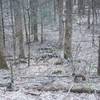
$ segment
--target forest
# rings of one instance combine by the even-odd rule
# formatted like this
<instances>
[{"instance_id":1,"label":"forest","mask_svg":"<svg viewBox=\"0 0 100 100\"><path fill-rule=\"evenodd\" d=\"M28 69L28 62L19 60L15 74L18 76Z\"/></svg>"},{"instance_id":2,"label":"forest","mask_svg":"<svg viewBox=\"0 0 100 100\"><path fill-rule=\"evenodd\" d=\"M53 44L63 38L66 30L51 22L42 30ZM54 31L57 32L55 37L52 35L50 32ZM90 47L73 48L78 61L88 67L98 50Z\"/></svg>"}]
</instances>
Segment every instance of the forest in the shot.
<instances>
[{"instance_id":1,"label":"forest","mask_svg":"<svg viewBox=\"0 0 100 100\"><path fill-rule=\"evenodd\" d=\"M0 0L0 100L100 100L100 25L100 0Z\"/></svg>"}]
</instances>

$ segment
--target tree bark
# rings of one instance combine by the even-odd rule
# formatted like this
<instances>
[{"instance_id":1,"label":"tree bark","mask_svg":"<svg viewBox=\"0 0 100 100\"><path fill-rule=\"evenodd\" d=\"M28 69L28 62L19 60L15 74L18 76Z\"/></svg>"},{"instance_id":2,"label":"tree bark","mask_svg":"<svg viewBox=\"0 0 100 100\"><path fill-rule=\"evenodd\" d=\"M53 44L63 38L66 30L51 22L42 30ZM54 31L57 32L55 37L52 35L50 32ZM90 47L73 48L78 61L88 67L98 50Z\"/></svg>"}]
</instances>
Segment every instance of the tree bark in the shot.
<instances>
[{"instance_id":1,"label":"tree bark","mask_svg":"<svg viewBox=\"0 0 100 100\"><path fill-rule=\"evenodd\" d=\"M99 44L98 57L98 67L97 72L100 77L100 35L99 37Z\"/></svg>"},{"instance_id":2,"label":"tree bark","mask_svg":"<svg viewBox=\"0 0 100 100\"><path fill-rule=\"evenodd\" d=\"M19 0L15 0L13 1L14 9L14 13L15 25L16 37L17 35L19 46L19 58L24 58L25 57L24 50L24 41L23 36L22 23L22 17L21 10L20 1Z\"/></svg>"},{"instance_id":3,"label":"tree bark","mask_svg":"<svg viewBox=\"0 0 100 100\"><path fill-rule=\"evenodd\" d=\"M3 7L3 2L4 1L0 0L0 4L1 12L2 23L2 27L3 37L3 45L5 49L5 34L4 23L4 19L3 14L4 16Z\"/></svg>"},{"instance_id":4,"label":"tree bark","mask_svg":"<svg viewBox=\"0 0 100 100\"><path fill-rule=\"evenodd\" d=\"M88 29L90 29L90 25L91 23L90 22L91 10L90 0L86 1L88 2Z\"/></svg>"},{"instance_id":5,"label":"tree bark","mask_svg":"<svg viewBox=\"0 0 100 100\"><path fill-rule=\"evenodd\" d=\"M37 9L38 3L38 1L36 0L30 0L30 5L31 19L31 34L35 35L34 36L34 42L37 42L38 40L38 30L37 19L37 15L38 7Z\"/></svg>"},{"instance_id":6,"label":"tree bark","mask_svg":"<svg viewBox=\"0 0 100 100\"><path fill-rule=\"evenodd\" d=\"M66 17L65 26L65 30L64 43L64 58L66 59L71 58L72 54L71 49L72 47L71 46L72 38L71 40L72 36L72 0L67 0L66 3Z\"/></svg>"},{"instance_id":7,"label":"tree bark","mask_svg":"<svg viewBox=\"0 0 100 100\"><path fill-rule=\"evenodd\" d=\"M3 40L3 31L2 27L3 29L2 25L2 21L1 12L0 15L0 69L8 69L6 61L4 56L4 52L2 51L4 51ZM0 6L1 6L1 2L0 1ZM1 7L0 7L0 8L1 8Z\"/></svg>"},{"instance_id":8,"label":"tree bark","mask_svg":"<svg viewBox=\"0 0 100 100\"><path fill-rule=\"evenodd\" d=\"M59 47L63 47L63 40L64 34L63 31L64 33L63 28L64 30L63 25L63 0L58 0L58 6L59 18Z\"/></svg>"},{"instance_id":9,"label":"tree bark","mask_svg":"<svg viewBox=\"0 0 100 100\"><path fill-rule=\"evenodd\" d=\"M14 16L13 7L12 0L8 1L10 2L10 12L11 16L10 14L11 18L11 23L12 27L10 28L12 28L12 32L13 44L13 59L15 64L16 60L15 62L16 56L16 36L14 28Z\"/></svg>"}]
</instances>

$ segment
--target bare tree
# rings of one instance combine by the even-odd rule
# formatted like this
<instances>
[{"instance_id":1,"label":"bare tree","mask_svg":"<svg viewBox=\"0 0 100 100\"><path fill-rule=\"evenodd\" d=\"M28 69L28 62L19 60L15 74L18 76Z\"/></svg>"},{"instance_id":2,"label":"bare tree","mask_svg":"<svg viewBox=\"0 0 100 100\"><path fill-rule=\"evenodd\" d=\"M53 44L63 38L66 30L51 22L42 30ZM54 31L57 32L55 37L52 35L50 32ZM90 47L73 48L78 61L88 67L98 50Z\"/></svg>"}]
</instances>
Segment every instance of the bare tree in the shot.
<instances>
[{"instance_id":1,"label":"bare tree","mask_svg":"<svg viewBox=\"0 0 100 100\"><path fill-rule=\"evenodd\" d=\"M86 1L88 2L88 29L90 29L90 22L91 10L91 4L90 0Z\"/></svg>"},{"instance_id":2,"label":"bare tree","mask_svg":"<svg viewBox=\"0 0 100 100\"><path fill-rule=\"evenodd\" d=\"M4 23L4 19L3 14L4 16L3 7L3 1L1 0L0 1L1 13L2 22L2 26L3 36L3 44L5 49L5 32Z\"/></svg>"},{"instance_id":3,"label":"bare tree","mask_svg":"<svg viewBox=\"0 0 100 100\"><path fill-rule=\"evenodd\" d=\"M3 27L2 27L2 16L1 16L1 13L0 13L0 69L4 68L3 69L8 69L8 67L7 67L7 63L6 63L5 57L4 57L4 46L3 46ZM0 6L1 6L1 2L0 2ZM0 12L1 12L1 9L0 9ZM0 8L1 8L1 7Z\"/></svg>"},{"instance_id":4,"label":"bare tree","mask_svg":"<svg viewBox=\"0 0 100 100\"><path fill-rule=\"evenodd\" d=\"M26 42L28 42L28 33L27 24L26 11L27 8L24 6L27 5L25 1L25 0L24 1L22 0L21 4L22 4L23 15L24 25L25 32L26 38Z\"/></svg>"},{"instance_id":5,"label":"bare tree","mask_svg":"<svg viewBox=\"0 0 100 100\"><path fill-rule=\"evenodd\" d=\"M20 3L21 5L20 0L13 0L14 13L15 25L15 29L16 35L18 39L19 45L19 58L24 58L25 57L24 50L24 42L23 35L22 22L22 18L21 7Z\"/></svg>"},{"instance_id":6,"label":"bare tree","mask_svg":"<svg viewBox=\"0 0 100 100\"><path fill-rule=\"evenodd\" d=\"M28 15L28 31L29 29L28 35L28 68L30 65L30 55L31 57L30 53L31 55L30 48L30 39L31 31L30 28L31 29L30 25L31 27L30 23L31 24L30 20L31 22L30 18L31 20L30 11L28 7L27 11Z\"/></svg>"},{"instance_id":7,"label":"bare tree","mask_svg":"<svg viewBox=\"0 0 100 100\"><path fill-rule=\"evenodd\" d=\"M64 33L63 28L63 0L58 0L58 7L59 19L59 46L62 47L63 43L63 38L64 34L63 31Z\"/></svg>"},{"instance_id":8,"label":"bare tree","mask_svg":"<svg viewBox=\"0 0 100 100\"><path fill-rule=\"evenodd\" d=\"M85 0L78 0L78 13L82 15L85 14Z\"/></svg>"},{"instance_id":9,"label":"bare tree","mask_svg":"<svg viewBox=\"0 0 100 100\"><path fill-rule=\"evenodd\" d=\"M56 6L57 0L54 0L54 24L56 21Z\"/></svg>"},{"instance_id":10,"label":"bare tree","mask_svg":"<svg viewBox=\"0 0 100 100\"><path fill-rule=\"evenodd\" d=\"M100 75L100 35L99 38L99 45L98 56L98 67L97 72L98 70L98 75Z\"/></svg>"},{"instance_id":11,"label":"bare tree","mask_svg":"<svg viewBox=\"0 0 100 100\"><path fill-rule=\"evenodd\" d=\"M37 42L38 40L38 34L37 33L38 31L37 18L38 4L38 0L30 0L30 5L31 19L31 34L35 35L34 36L34 41Z\"/></svg>"},{"instance_id":12,"label":"bare tree","mask_svg":"<svg viewBox=\"0 0 100 100\"><path fill-rule=\"evenodd\" d=\"M13 52L14 62L15 64L16 54L16 37L14 27L14 14L13 9L12 0L10 0L10 8L11 20L11 27L12 25L11 29L12 27L12 32L13 44Z\"/></svg>"},{"instance_id":13,"label":"bare tree","mask_svg":"<svg viewBox=\"0 0 100 100\"><path fill-rule=\"evenodd\" d=\"M44 30L43 19L42 9L40 10L41 14L41 43L43 43L44 39L43 30L44 32L43 28Z\"/></svg>"},{"instance_id":14,"label":"bare tree","mask_svg":"<svg viewBox=\"0 0 100 100\"><path fill-rule=\"evenodd\" d=\"M66 14L65 27L65 31L64 44L64 58L67 59L71 57L72 55L71 49L71 45L72 39L71 41L72 35L72 0L66 0Z\"/></svg>"}]
</instances>

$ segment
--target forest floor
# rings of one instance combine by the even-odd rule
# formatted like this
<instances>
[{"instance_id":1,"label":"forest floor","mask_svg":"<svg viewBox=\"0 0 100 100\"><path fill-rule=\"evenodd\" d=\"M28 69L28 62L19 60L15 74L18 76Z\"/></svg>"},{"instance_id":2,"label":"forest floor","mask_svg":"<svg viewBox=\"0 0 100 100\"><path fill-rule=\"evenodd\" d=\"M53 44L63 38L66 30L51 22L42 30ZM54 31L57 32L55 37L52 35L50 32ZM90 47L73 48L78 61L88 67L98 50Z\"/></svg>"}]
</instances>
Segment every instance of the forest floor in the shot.
<instances>
[{"instance_id":1,"label":"forest floor","mask_svg":"<svg viewBox=\"0 0 100 100\"><path fill-rule=\"evenodd\" d=\"M72 49L73 55L73 59L69 60L65 60L63 57L63 49L59 49L58 46L57 42L58 38L58 28L53 26L45 27L44 33L45 33L46 40L42 45L39 43L31 43L31 60L30 67L27 67L27 57L26 59L16 60L16 65L13 66L13 70L14 76L13 74L14 82L14 90L12 91L8 91L6 87L6 84L11 81L10 80L11 78L10 71L1 70L0 73L0 86L4 86L5 87L0 87L0 100L100 100L100 77L95 73L97 73L98 53L98 35L97 33L94 37L94 45L92 45L92 26L90 31L89 29L88 31L86 24L87 24L85 18L77 20L76 24L73 25ZM73 66L75 69L75 73L81 74L85 75L86 79L86 81L80 81L77 83L75 83L73 78L72 76L73 70ZM7 47L8 49L7 53L12 54L12 52L11 47ZM27 53L27 46L25 43L26 51L26 55ZM98 33L98 27L95 32ZM8 43L11 42L11 39L8 40L10 41L6 43L10 44ZM8 65L10 61L8 60ZM79 90L81 91L77 91L77 89ZM93 93L90 92L92 91Z\"/></svg>"}]
</instances>

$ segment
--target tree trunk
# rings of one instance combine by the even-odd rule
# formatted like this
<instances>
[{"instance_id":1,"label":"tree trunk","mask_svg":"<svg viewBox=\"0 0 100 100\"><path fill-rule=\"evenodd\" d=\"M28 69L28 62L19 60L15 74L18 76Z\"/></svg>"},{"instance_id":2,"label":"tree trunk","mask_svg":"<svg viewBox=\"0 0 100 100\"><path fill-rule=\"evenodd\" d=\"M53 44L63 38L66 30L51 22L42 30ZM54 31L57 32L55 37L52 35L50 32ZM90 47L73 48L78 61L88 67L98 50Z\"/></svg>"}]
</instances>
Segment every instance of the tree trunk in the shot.
<instances>
[{"instance_id":1,"label":"tree trunk","mask_svg":"<svg viewBox=\"0 0 100 100\"><path fill-rule=\"evenodd\" d=\"M3 51L0 51L0 69L8 69L6 61L4 56Z\"/></svg>"},{"instance_id":2,"label":"tree trunk","mask_svg":"<svg viewBox=\"0 0 100 100\"><path fill-rule=\"evenodd\" d=\"M3 41L3 32L2 27L3 29L2 25L2 21L1 12L0 15L0 69L8 69L6 61L4 55L4 54L3 50L4 52L3 48L4 50ZM1 6L1 2L0 1L0 6ZM1 8L1 7L0 7L0 8Z\"/></svg>"},{"instance_id":3,"label":"tree trunk","mask_svg":"<svg viewBox=\"0 0 100 100\"><path fill-rule=\"evenodd\" d=\"M90 22L91 10L90 0L86 1L88 2L88 29L90 29Z\"/></svg>"},{"instance_id":4,"label":"tree trunk","mask_svg":"<svg viewBox=\"0 0 100 100\"><path fill-rule=\"evenodd\" d=\"M3 2L4 1L0 0L0 4L1 12L2 23L2 27L3 37L3 43L5 49L5 34L4 23L4 19L3 14L4 16L3 9Z\"/></svg>"},{"instance_id":5,"label":"tree trunk","mask_svg":"<svg viewBox=\"0 0 100 100\"><path fill-rule=\"evenodd\" d=\"M31 21L30 23L30 16L31 18L30 13L28 8L27 12L28 14L28 28L29 32L28 37L28 67L30 67L30 55L31 57L30 53L31 55L30 48L30 37L31 33L30 26Z\"/></svg>"},{"instance_id":6,"label":"tree trunk","mask_svg":"<svg viewBox=\"0 0 100 100\"><path fill-rule=\"evenodd\" d=\"M59 18L59 47L62 47L63 45L63 40L64 35L63 31L64 33L63 28L63 0L58 0L58 6Z\"/></svg>"},{"instance_id":7,"label":"tree trunk","mask_svg":"<svg viewBox=\"0 0 100 100\"><path fill-rule=\"evenodd\" d=\"M11 20L12 27L10 28L12 28L12 32L13 44L13 51L14 63L17 61L15 61L16 57L16 37L14 27L14 14L13 9L12 0L10 0L10 8Z\"/></svg>"},{"instance_id":8,"label":"tree trunk","mask_svg":"<svg viewBox=\"0 0 100 100\"><path fill-rule=\"evenodd\" d=\"M54 25L56 22L56 0L54 0Z\"/></svg>"},{"instance_id":9,"label":"tree trunk","mask_svg":"<svg viewBox=\"0 0 100 100\"><path fill-rule=\"evenodd\" d=\"M71 49L71 45L72 39L71 41L72 35L72 0L67 0L66 3L66 16L65 27L65 31L64 44L64 58L67 59L71 57L72 56Z\"/></svg>"},{"instance_id":10,"label":"tree trunk","mask_svg":"<svg viewBox=\"0 0 100 100\"><path fill-rule=\"evenodd\" d=\"M38 8L40 9L40 15L41 23L40 21L41 27L41 44L44 43L45 38L44 35L44 25L43 21L44 23L43 12L43 8L42 7Z\"/></svg>"},{"instance_id":11,"label":"tree trunk","mask_svg":"<svg viewBox=\"0 0 100 100\"><path fill-rule=\"evenodd\" d=\"M78 10L79 16L80 14L83 15L85 14L85 0L78 0Z\"/></svg>"},{"instance_id":12,"label":"tree trunk","mask_svg":"<svg viewBox=\"0 0 100 100\"><path fill-rule=\"evenodd\" d=\"M27 21L25 13L25 1L24 1L20 4L22 4L23 14L24 26L25 33L26 37L26 44L28 41L28 34L27 25Z\"/></svg>"},{"instance_id":13,"label":"tree trunk","mask_svg":"<svg viewBox=\"0 0 100 100\"><path fill-rule=\"evenodd\" d=\"M30 0L30 5L31 19L31 34L35 35L34 36L34 42L37 42L38 40L38 33L37 35L38 30L37 19L37 15L38 7L37 9L38 3L38 1L36 0Z\"/></svg>"},{"instance_id":14,"label":"tree trunk","mask_svg":"<svg viewBox=\"0 0 100 100\"><path fill-rule=\"evenodd\" d=\"M99 44L98 57L98 67L97 72L99 76L100 74L100 35L99 37Z\"/></svg>"},{"instance_id":15,"label":"tree trunk","mask_svg":"<svg viewBox=\"0 0 100 100\"><path fill-rule=\"evenodd\" d=\"M19 58L24 58L25 57L24 50L24 42L23 44L24 41L23 36L22 23L22 16L21 12L20 1L19 0L15 0L13 1L14 7L14 14L15 22L15 26L16 36L18 37L19 49Z\"/></svg>"}]
</instances>

